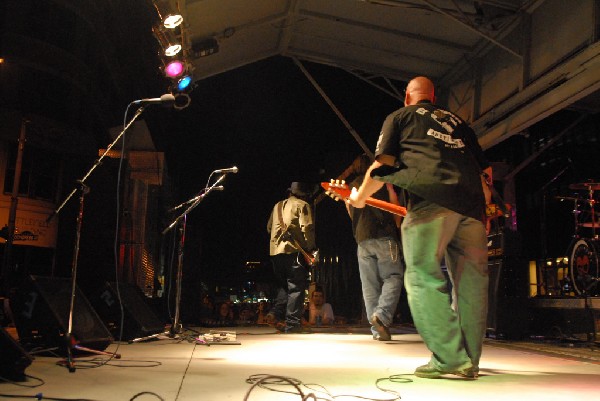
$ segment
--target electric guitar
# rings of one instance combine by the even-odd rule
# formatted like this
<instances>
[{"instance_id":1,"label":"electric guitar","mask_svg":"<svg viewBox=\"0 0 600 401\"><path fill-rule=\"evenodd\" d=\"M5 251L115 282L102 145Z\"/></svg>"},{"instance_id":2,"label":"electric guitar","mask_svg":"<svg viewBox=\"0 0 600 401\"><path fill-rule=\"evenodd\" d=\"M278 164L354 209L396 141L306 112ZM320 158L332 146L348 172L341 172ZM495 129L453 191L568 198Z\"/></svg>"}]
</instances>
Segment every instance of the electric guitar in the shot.
<instances>
[{"instance_id":1,"label":"electric guitar","mask_svg":"<svg viewBox=\"0 0 600 401\"><path fill-rule=\"evenodd\" d=\"M319 260L319 251L317 250L312 253L312 254L304 250L300 245L296 239L293 239L293 241L296 246L302 254L306 262L309 266L310 267L314 267L318 264Z\"/></svg>"},{"instance_id":2,"label":"electric guitar","mask_svg":"<svg viewBox=\"0 0 600 401\"><path fill-rule=\"evenodd\" d=\"M348 199L351 193L351 190L343 180L332 180L329 183L325 182L321 182L321 186L327 191L325 193L336 200L342 199L344 200ZM367 205L401 216L406 216L406 208L402 206L397 205L377 199L370 197L365 200Z\"/></svg>"},{"instance_id":3,"label":"electric guitar","mask_svg":"<svg viewBox=\"0 0 600 401\"><path fill-rule=\"evenodd\" d=\"M320 251L316 250L312 253L310 253L303 249L303 248L290 231L286 231L282 234L281 239L292 242L299 251L303 256L305 260L309 267L314 267L318 264L319 260L319 252Z\"/></svg>"}]
</instances>

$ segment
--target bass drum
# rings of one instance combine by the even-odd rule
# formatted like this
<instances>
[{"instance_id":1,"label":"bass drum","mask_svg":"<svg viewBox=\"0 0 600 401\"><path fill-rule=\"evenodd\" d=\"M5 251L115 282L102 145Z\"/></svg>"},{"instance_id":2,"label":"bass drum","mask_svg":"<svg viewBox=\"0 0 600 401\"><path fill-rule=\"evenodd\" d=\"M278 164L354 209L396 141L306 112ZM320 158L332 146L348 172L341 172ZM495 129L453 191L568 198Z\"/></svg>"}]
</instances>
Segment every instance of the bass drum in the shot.
<instances>
[{"instance_id":1,"label":"bass drum","mask_svg":"<svg viewBox=\"0 0 600 401\"><path fill-rule=\"evenodd\" d=\"M598 240L586 239L579 239L573 246L571 250L569 262L569 267L571 278L575 292L580 295L584 295L591 296L600 294L600 284L598 250L600 249Z\"/></svg>"}]
</instances>

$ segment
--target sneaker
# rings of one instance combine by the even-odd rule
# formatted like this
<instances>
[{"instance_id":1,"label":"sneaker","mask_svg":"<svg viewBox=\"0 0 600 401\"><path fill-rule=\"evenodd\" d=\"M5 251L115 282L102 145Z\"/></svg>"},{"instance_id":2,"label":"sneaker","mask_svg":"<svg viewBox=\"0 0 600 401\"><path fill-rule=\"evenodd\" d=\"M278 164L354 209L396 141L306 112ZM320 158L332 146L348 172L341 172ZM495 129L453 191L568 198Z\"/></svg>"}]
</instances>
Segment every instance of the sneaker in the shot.
<instances>
[{"instance_id":1,"label":"sneaker","mask_svg":"<svg viewBox=\"0 0 600 401\"><path fill-rule=\"evenodd\" d=\"M387 341L391 340L391 334L389 328L383 324L376 314L372 315L370 323L374 326L377 331L379 335L378 340L381 341Z\"/></svg>"},{"instance_id":2,"label":"sneaker","mask_svg":"<svg viewBox=\"0 0 600 401\"><path fill-rule=\"evenodd\" d=\"M310 333L310 329L306 328L301 325L296 325L298 326L287 326L283 331L283 333L287 334L291 334Z\"/></svg>"},{"instance_id":3,"label":"sneaker","mask_svg":"<svg viewBox=\"0 0 600 401\"><path fill-rule=\"evenodd\" d=\"M433 379L444 378L450 375L458 376L464 379L472 380L476 380L478 375L476 371L472 367L454 370L452 371L446 371L439 369L429 363L416 368L414 373L417 377Z\"/></svg>"},{"instance_id":4,"label":"sneaker","mask_svg":"<svg viewBox=\"0 0 600 401\"><path fill-rule=\"evenodd\" d=\"M285 322L280 321L273 325L277 331L282 333L286 331L287 326Z\"/></svg>"}]
</instances>

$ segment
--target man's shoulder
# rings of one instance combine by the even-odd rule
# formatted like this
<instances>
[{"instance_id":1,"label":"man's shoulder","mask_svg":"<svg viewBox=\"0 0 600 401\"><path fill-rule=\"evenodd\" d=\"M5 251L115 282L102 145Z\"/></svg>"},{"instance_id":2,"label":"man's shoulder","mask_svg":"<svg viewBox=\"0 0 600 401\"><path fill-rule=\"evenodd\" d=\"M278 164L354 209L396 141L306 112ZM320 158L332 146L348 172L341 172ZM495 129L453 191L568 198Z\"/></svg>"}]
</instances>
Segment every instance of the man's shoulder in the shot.
<instances>
[{"instance_id":1,"label":"man's shoulder","mask_svg":"<svg viewBox=\"0 0 600 401\"><path fill-rule=\"evenodd\" d=\"M292 195L288 200L291 204L296 205L305 206L303 205L308 205L308 202L302 199Z\"/></svg>"}]
</instances>

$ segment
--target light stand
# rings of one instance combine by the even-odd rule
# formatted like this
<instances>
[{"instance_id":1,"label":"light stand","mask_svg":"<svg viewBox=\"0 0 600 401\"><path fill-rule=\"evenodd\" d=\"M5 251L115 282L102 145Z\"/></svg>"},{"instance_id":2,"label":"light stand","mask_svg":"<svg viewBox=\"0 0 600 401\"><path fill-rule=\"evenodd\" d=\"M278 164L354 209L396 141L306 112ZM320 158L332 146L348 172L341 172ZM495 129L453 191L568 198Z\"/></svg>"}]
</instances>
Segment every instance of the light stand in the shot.
<instances>
[{"instance_id":1,"label":"light stand","mask_svg":"<svg viewBox=\"0 0 600 401\"><path fill-rule=\"evenodd\" d=\"M73 255L72 266L72 273L71 294L69 316L68 331L65 336L67 352L67 357L66 366L70 372L75 372L75 368L73 358L73 350L79 350L100 355L113 356L118 359L122 356L121 355L103 351L95 350L78 345L76 340L73 336L73 315L75 302L79 248L82 222L83 218L84 197L89 191L89 187L85 185L85 181L91 174L96 167L100 165L102 160L119 140L123 136L125 132L143 111L144 107L140 107L132 119L98 159L82 179L76 181L79 187L75 188L47 220L48 223L64 206L75 193L80 189L80 201L76 227L76 236Z\"/></svg>"},{"instance_id":2,"label":"light stand","mask_svg":"<svg viewBox=\"0 0 600 401\"><path fill-rule=\"evenodd\" d=\"M181 299L182 277L183 264L185 240L185 232L187 220L187 216L208 194L214 190L222 190L223 186L218 186L226 177L223 173L215 183L204 191L192 198L169 210L174 211L190 205L178 216L161 232L163 236L179 223L182 222L179 228L178 261L176 277L175 312L173 323L168 331L144 337L134 339L130 342L138 342L143 341L161 336L167 336L175 339L182 331L182 325L180 321L180 305Z\"/></svg>"}]
</instances>

